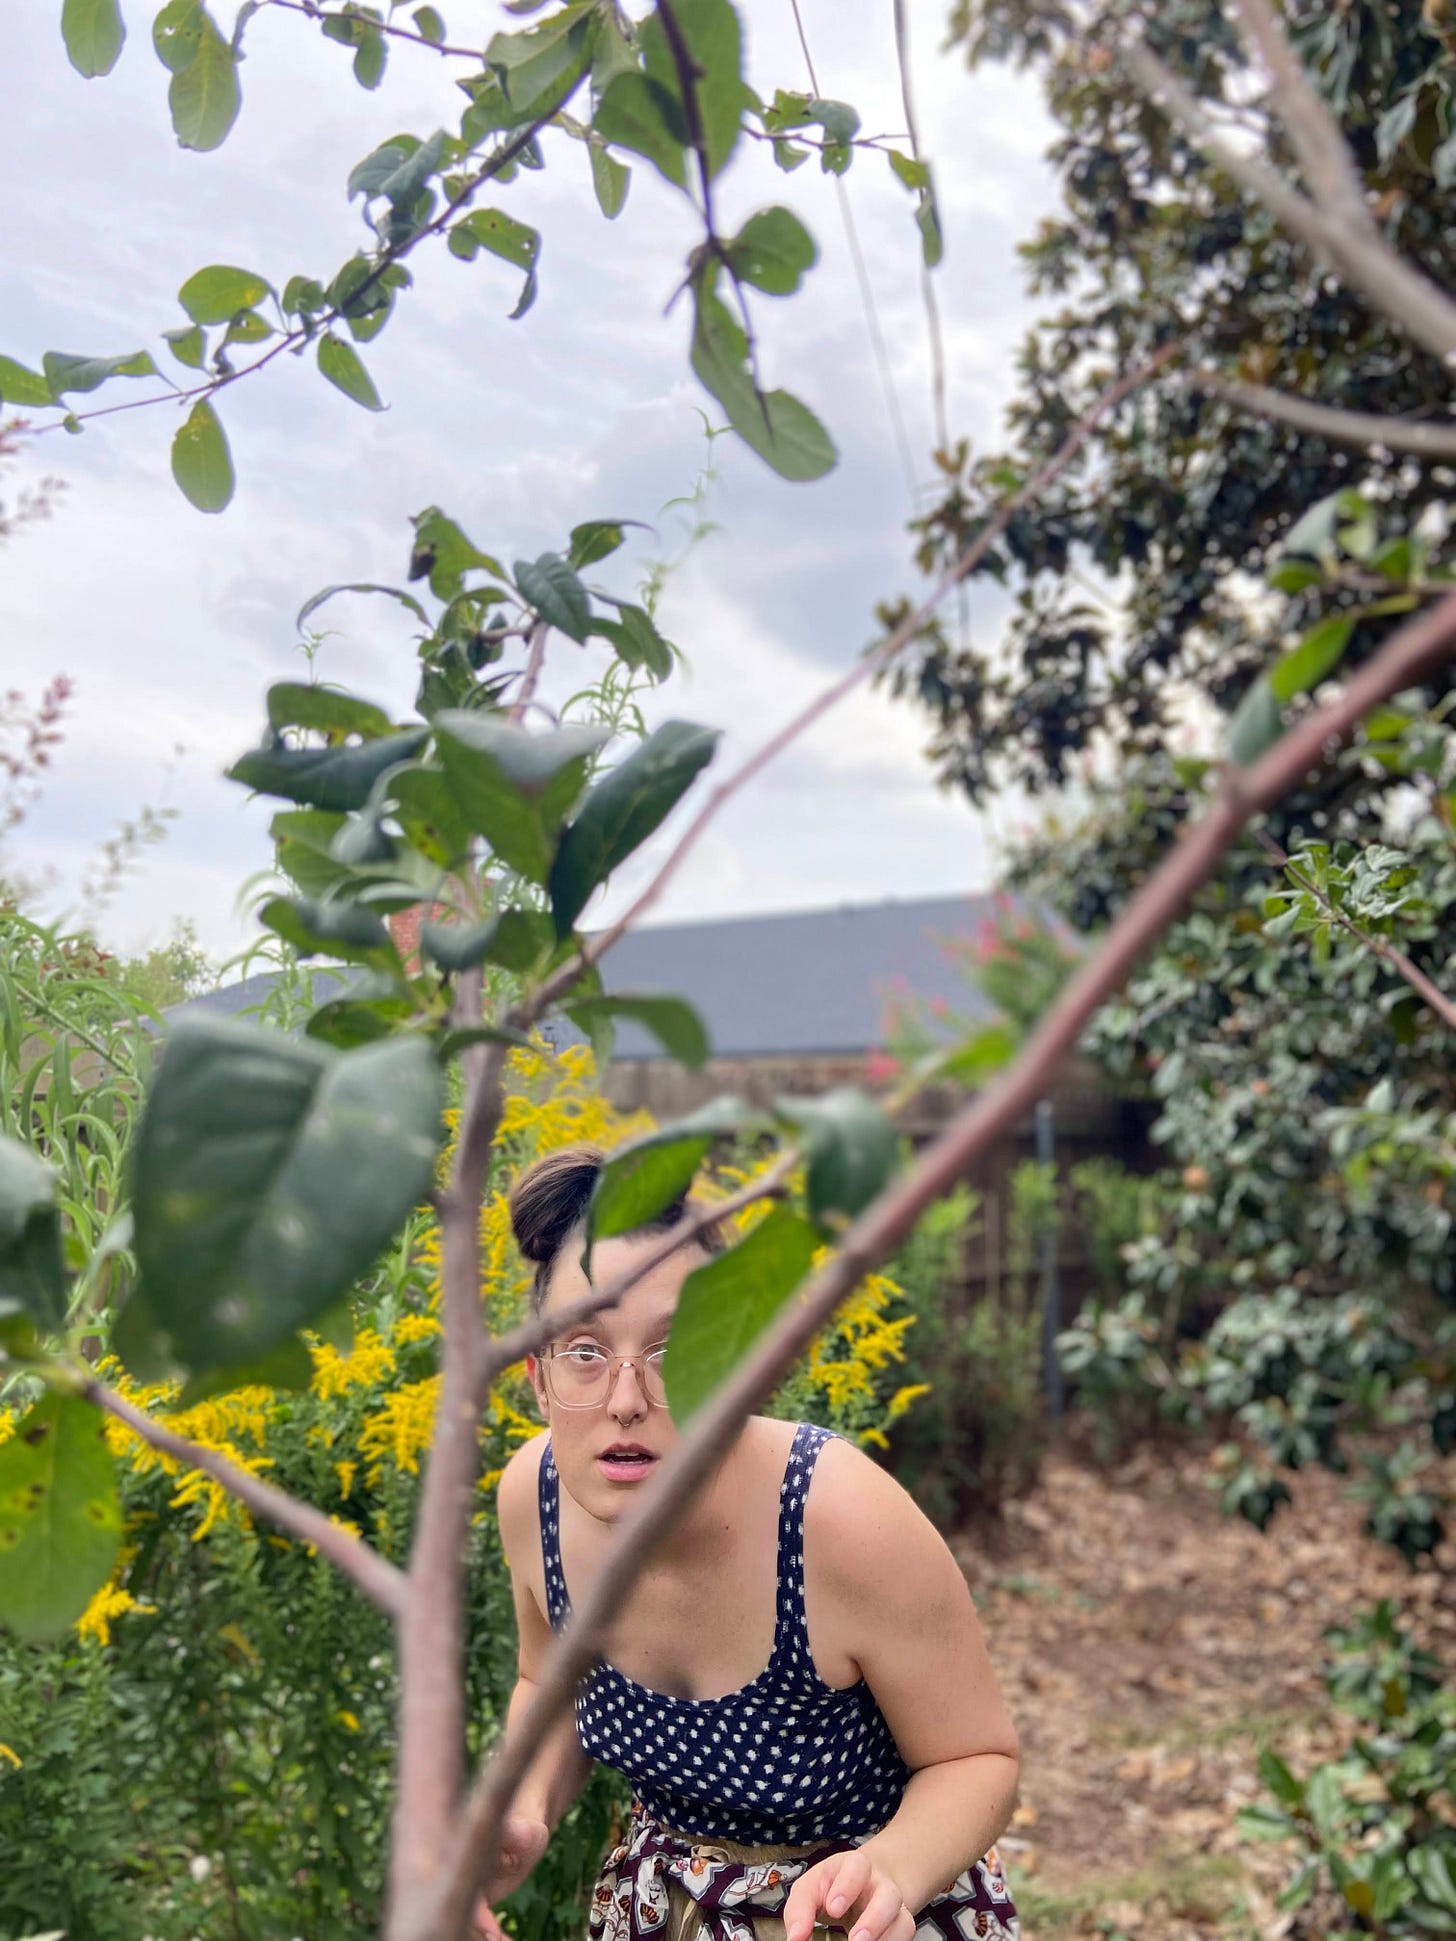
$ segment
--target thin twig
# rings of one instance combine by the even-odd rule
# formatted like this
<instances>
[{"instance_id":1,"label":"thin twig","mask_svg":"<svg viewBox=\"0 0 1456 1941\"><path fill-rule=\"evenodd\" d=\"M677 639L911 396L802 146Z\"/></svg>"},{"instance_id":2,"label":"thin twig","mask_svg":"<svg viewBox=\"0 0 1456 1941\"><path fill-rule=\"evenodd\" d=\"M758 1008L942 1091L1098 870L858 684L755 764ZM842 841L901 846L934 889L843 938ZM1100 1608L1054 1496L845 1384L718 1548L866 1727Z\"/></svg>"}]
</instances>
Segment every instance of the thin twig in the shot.
<instances>
[{"instance_id":1,"label":"thin twig","mask_svg":"<svg viewBox=\"0 0 1456 1941\"><path fill-rule=\"evenodd\" d=\"M1276 863L1288 872L1294 882L1313 897L1333 920L1393 968L1446 1024L1456 1031L1456 1004L1401 950L1387 940L1365 929L1337 906L1315 881L1299 873L1299 864L1285 853L1281 845L1265 831L1255 831L1256 839Z\"/></svg>"},{"instance_id":2,"label":"thin twig","mask_svg":"<svg viewBox=\"0 0 1456 1941\"><path fill-rule=\"evenodd\" d=\"M440 55L467 58L478 61L483 60L483 50L479 48L468 48L430 40L424 35L382 20L373 20L368 23L374 31L390 37L414 43ZM347 14L326 14L319 5L308 0L262 0L262 5L295 12L320 23L331 18L348 18Z\"/></svg>"},{"instance_id":3,"label":"thin twig","mask_svg":"<svg viewBox=\"0 0 1456 1941\"><path fill-rule=\"evenodd\" d=\"M1190 387L1219 398L1248 415L1277 421L1326 440L1368 449L1373 446L1438 460L1456 459L1456 427L1342 409L1207 371L1195 371L1182 380Z\"/></svg>"},{"instance_id":4,"label":"thin twig","mask_svg":"<svg viewBox=\"0 0 1456 1941\"><path fill-rule=\"evenodd\" d=\"M84 1399L115 1416L152 1447L210 1476L254 1512L319 1550L398 1624L408 1605L408 1587L404 1574L367 1544L315 1508L292 1497L211 1449L194 1443L159 1423L100 1381L86 1381L78 1391Z\"/></svg>"},{"instance_id":5,"label":"thin twig","mask_svg":"<svg viewBox=\"0 0 1456 1941\"><path fill-rule=\"evenodd\" d=\"M538 619L530 629L527 662L523 671L520 689L508 713L508 720L519 725L532 701L543 669L546 642L550 630L547 621Z\"/></svg>"},{"instance_id":6,"label":"thin twig","mask_svg":"<svg viewBox=\"0 0 1456 1941\"><path fill-rule=\"evenodd\" d=\"M946 366L942 329L931 270L924 260L922 251L920 278L931 351L934 420L939 451L949 452L950 446L946 384ZM894 0L894 24L901 91L912 156L924 165L913 101L910 70L908 22L904 0Z\"/></svg>"},{"instance_id":7,"label":"thin twig","mask_svg":"<svg viewBox=\"0 0 1456 1941\"><path fill-rule=\"evenodd\" d=\"M702 1410L620 1523L600 1571L550 1652L529 1710L477 1780L455 1833L438 1918L440 1932L457 1931L493 1858L500 1824L538 1746L594 1660L644 1566L740 1434L747 1415L766 1397L850 1290L901 1245L925 1210L954 1186L988 1147L1030 1108L1101 1003L1117 989L1209 877L1249 817L1277 803L1331 752L1369 709L1446 662L1456 647L1456 594L1398 631L1335 700L1297 724L1250 770L1225 769L1218 799L1187 833L1114 923L1097 952L1073 973L1009 1070L972 1101L850 1228L832 1261L804 1285Z\"/></svg>"},{"instance_id":8,"label":"thin twig","mask_svg":"<svg viewBox=\"0 0 1456 1941\"><path fill-rule=\"evenodd\" d=\"M1456 303L1391 248L1377 228L1350 218L1343 203L1327 207L1298 192L1264 161L1236 147L1214 124L1203 106L1139 37L1125 42L1122 57L1130 73L1150 99L1215 166L1264 204L1286 229L1334 267L1351 287L1362 292L1374 309L1451 366L1456 366Z\"/></svg>"}]
</instances>

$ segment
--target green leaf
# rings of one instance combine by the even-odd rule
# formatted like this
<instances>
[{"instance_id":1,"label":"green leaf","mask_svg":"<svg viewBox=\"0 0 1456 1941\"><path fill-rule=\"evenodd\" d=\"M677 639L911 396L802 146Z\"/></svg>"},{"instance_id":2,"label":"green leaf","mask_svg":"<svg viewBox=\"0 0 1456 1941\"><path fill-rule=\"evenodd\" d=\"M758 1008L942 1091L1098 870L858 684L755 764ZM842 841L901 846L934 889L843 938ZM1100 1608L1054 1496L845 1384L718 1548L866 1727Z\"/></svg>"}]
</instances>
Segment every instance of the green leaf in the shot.
<instances>
[{"instance_id":1,"label":"green leaf","mask_svg":"<svg viewBox=\"0 0 1456 1941\"><path fill-rule=\"evenodd\" d=\"M610 154L603 141L588 137L588 150L594 191L601 211L609 220L616 219L625 205L630 184L631 169Z\"/></svg>"},{"instance_id":2,"label":"green leaf","mask_svg":"<svg viewBox=\"0 0 1456 1941\"><path fill-rule=\"evenodd\" d=\"M457 972L488 961L520 975L533 967L556 941L550 919L542 912L511 909L472 925L426 922L421 925L420 943L425 955L446 971Z\"/></svg>"},{"instance_id":3,"label":"green leaf","mask_svg":"<svg viewBox=\"0 0 1456 1941\"><path fill-rule=\"evenodd\" d=\"M665 179L680 189L686 187L686 160L687 134L677 93L638 71L616 75L598 103L593 125L601 139L623 148L649 159Z\"/></svg>"},{"instance_id":4,"label":"green leaf","mask_svg":"<svg viewBox=\"0 0 1456 1941\"><path fill-rule=\"evenodd\" d=\"M509 866L537 883L545 883L550 870L559 826L583 787L590 759L608 737L605 728L573 726L540 736L504 721L464 711L446 709L434 719L439 754L462 814Z\"/></svg>"},{"instance_id":5,"label":"green leaf","mask_svg":"<svg viewBox=\"0 0 1456 1941\"><path fill-rule=\"evenodd\" d=\"M299 610L295 623L301 632L305 622L323 603L342 592L385 594L402 604L426 626L430 625L429 618L424 608L416 598L404 590L376 583L336 583L325 588L311 597Z\"/></svg>"},{"instance_id":6,"label":"green leaf","mask_svg":"<svg viewBox=\"0 0 1456 1941\"><path fill-rule=\"evenodd\" d=\"M592 626L591 609L585 589L567 561L553 553L544 553L533 562L517 560L514 564L515 583L522 597L545 622L579 643L584 642Z\"/></svg>"},{"instance_id":7,"label":"green leaf","mask_svg":"<svg viewBox=\"0 0 1456 1941\"><path fill-rule=\"evenodd\" d=\"M498 580L505 577L503 567L494 559L478 550L458 525L438 508L433 506L412 517L415 535L408 577L412 581L428 574L431 593L443 600L452 600L461 593L463 575L470 570L483 570Z\"/></svg>"},{"instance_id":8,"label":"green leaf","mask_svg":"<svg viewBox=\"0 0 1456 1941\"><path fill-rule=\"evenodd\" d=\"M1338 491L1327 496L1306 511L1285 536L1281 551L1287 555L1301 555L1318 559L1333 551L1336 531L1341 516L1339 507L1344 491Z\"/></svg>"},{"instance_id":9,"label":"green leaf","mask_svg":"<svg viewBox=\"0 0 1456 1941\"><path fill-rule=\"evenodd\" d=\"M322 374L349 397L371 411L380 411L386 408L353 346L327 331L318 342L318 367Z\"/></svg>"},{"instance_id":10,"label":"green leaf","mask_svg":"<svg viewBox=\"0 0 1456 1941\"><path fill-rule=\"evenodd\" d=\"M588 1232L595 1240L638 1230L657 1217L688 1191L704 1157L716 1139L737 1136L751 1120L750 1109L737 1097L715 1099L686 1118L658 1129L608 1155L598 1175L588 1211Z\"/></svg>"},{"instance_id":11,"label":"green leaf","mask_svg":"<svg viewBox=\"0 0 1456 1941\"><path fill-rule=\"evenodd\" d=\"M89 79L110 73L118 58L126 36L117 0L63 0L61 28L69 60L78 73Z\"/></svg>"},{"instance_id":12,"label":"green leaf","mask_svg":"<svg viewBox=\"0 0 1456 1941\"><path fill-rule=\"evenodd\" d=\"M1290 595L1297 594L1322 581L1324 576L1320 568L1310 560L1298 557L1281 560L1266 576L1268 584L1275 590Z\"/></svg>"},{"instance_id":13,"label":"green leaf","mask_svg":"<svg viewBox=\"0 0 1456 1941\"><path fill-rule=\"evenodd\" d=\"M1258 1771L1266 1786L1276 1799L1286 1806L1294 1807L1302 1803L1304 1787L1273 1749L1266 1746L1260 1749L1257 1760Z\"/></svg>"},{"instance_id":14,"label":"green leaf","mask_svg":"<svg viewBox=\"0 0 1456 1941\"><path fill-rule=\"evenodd\" d=\"M447 870L457 864L467 853L472 833L442 769L430 764L413 763L396 768L388 777L389 800L407 841L429 861Z\"/></svg>"},{"instance_id":15,"label":"green leaf","mask_svg":"<svg viewBox=\"0 0 1456 1941\"><path fill-rule=\"evenodd\" d=\"M202 0L168 0L155 17L153 28L153 41L159 60L174 76L188 65L195 56L202 36L204 12Z\"/></svg>"},{"instance_id":16,"label":"green leaf","mask_svg":"<svg viewBox=\"0 0 1456 1941\"><path fill-rule=\"evenodd\" d=\"M383 737L358 746L315 748L289 748L276 739L249 753L226 771L227 777L266 794L274 795L322 809L348 811L362 808L379 776L388 768L415 755L428 739L428 730L423 728Z\"/></svg>"},{"instance_id":17,"label":"green leaf","mask_svg":"<svg viewBox=\"0 0 1456 1941\"><path fill-rule=\"evenodd\" d=\"M8 357L0 356L0 403L23 406L39 406L50 405L55 401L50 386L46 378Z\"/></svg>"},{"instance_id":18,"label":"green leaf","mask_svg":"<svg viewBox=\"0 0 1456 1941\"><path fill-rule=\"evenodd\" d=\"M932 188L923 193L917 206L916 221L920 231L922 243L922 259L927 270L936 268L942 260L944 251L943 237L939 221L938 208Z\"/></svg>"},{"instance_id":19,"label":"green leaf","mask_svg":"<svg viewBox=\"0 0 1456 1941\"><path fill-rule=\"evenodd\" d=\"M696 289L696 310L691 349L692 367L707 390L719 401L736 431L782 478L804 482L822 477L837 463L837 453L823 426L808 408L784 391L761 393L756 389L747 359L747 339L735 318L704 283Z\"/></svg>"},{"instance_id":20,"label":"green leaf","mask_svg":"<svg viewBox=\"0 0 1456 1941\"><path fill-rule=\"evenodd\" d=\"M596 23L587 7L571 4L533 28L511 34L497 33L486 46L485 61L495 72L517 123L538 120L553 104L564 99L590 63Z\"/></svg>"},{"instance_id":21,"label":"green leaf","mask_svg":"<svg viewBox=\"0 0 1456 1941\"><path fill-rule=\"evenodd\" d=\"M228 324L238 313L252 308L270 293L271 287L267 280L253 272L225 265L215 265L200 270L186 280L178 292L179 303L194 323L204 325Z\"/></svg>"},{"instance_id":22,"label":"green leaf","mask_svg":"<svg viewBox=\"0 0 1456 1941\"><path fill-rule=\"evenodd\" d=\"M344 737L355 733L369 739L394 733L392 721L383 709L352 694L321 683L282 682L271 685L266 696L269 725L276 730L296 726Z\"/></svg>"},{"instance_id":23,"label":"green leaf","mask_svg":"<svg viewBox=\"0 0 1456 1941\"><path fill-rule=\"evenodd\" d=\"M904 185L917 191L928 187L931 172L925 163L900 151L892 149L887 151L887 157L893 172Z\"/></svg>"},{"instance_id":24,"label":"green leaf","mask_svg":"<svg viewBox=\"0 0 1456 1941\"><path fill-rule=\"evenodd\" d=\"M608 638L620 658L631 668L646 667L657 681L663 681L672 670L672 649L658 632L651 618L644 609L631 603L623 602L619 604L619 618L616 622L594 616L591 631Z\"/></svg>"},{"instance_id":25,"label":"green leaf","mask_svg":"<svg viewBox=\"0 0 1456 1941\"><path fill-rule=\"evenodd\" d=\"M359 42L353 64L353 71L356 79L363 88L372 91L378 87L383 77L387 63L388 47L385 36L381 33L368 34Z\"/></svg>"},{"instance_id":26,"label":"green leaf","mask_svg":"<svg viewBox=\"0 0 1456 1941\"><path fill-rule=\"evenodd\" d=\"M628 519L592 520L578 525L571 530L567 559L570 567L579 571L609 556L623 544L626 526L644 526L644 522Z\"/></svg>"},{"instance_id":27,"label":"green leaf","mask_svg":"<svg viewBox=\"0 0 1456 1941\"><path fill-rule=\"evenodd\" d=\"M798 289L803 275L817 260L817 246L801 222L786 207L774 206L752 215L727 248L728 262L739 279L771 294L786 295Z\"/></svg>"},{"instance_id":28,"label":"green leaf","mask_svg":"<svg viewBox=\"0 0 1456 1941\"><path fill-rule=\"evenodd\" d=\"M658 728L607 776L593 786L563 838L548 882L558 938L569 935L594 890L653 833L712 757L719 739L718 731L680 721L669 721Z\"/></svg>"},{"instance_id":29,"label":"green leaf","mask_svg":"<svg viewBox=\"0 0 1456 1941\"><path fill-rule=\"evenodd\" d=\"M538 231L496 209L476 210L454 224L448 232L448 248L463 260L472 260L481 248L526 271L526 281L516 307L510 314L513 319L525 314L534 300L536 292L536 270L540 248L540 236Z\"/></svg>"},{"instance_id":30,"label":"green leaf","mask_svg":"<svg viewBox=\"0 0 1456 1941\"><path fill-rule=\"evenodd\" d=\"M138 377L158 375L157 367L149 352L141 351L111 358L106 358L46 351L42 359L45 379L55 401L68 392L92 392L113 376Z\"/></svg>"},{"instance_id":31,"label":"green leaf","mask_svg":"<svg viewBox=\"0 0 1456 1941\"><path fill-rule=\"evenodd\" d=\"M849 143L859 130L861 123L859 114L851 104L832 99L816 98L809 102L807 110L808 118L822 127L828 140L837 144Z\"/></svg>"},{"instance_id":32,"label":"green leaf","mask_svg":"<svg viewBox=\"0 0 1456 1941\"><path fill-rule=\"evenodd\" d=\"M203 369L206 352L206 338L203 329L198 324L162 332L176 360L188 368Z\"/></svg>"},{"instance_id":33,"label":"green leaf","mask_svg":"<svg viewBox=\"0 0 1456 1941\"><path fill-rule=\"evenodd\" d=\"M191 59L174 70L168 94L172 123L180 145L199 152L213 151L226 139L239 110L241 98L237 72L238 58L203 7L191 10L200 20Z\"/></svg>"},{"instance_id":34,"label":"green leaf","mask_svg":"<svg viewBox=\"0 0 1456 1941\"><path fill-rule=\"evenodd\" d=\"M1269 672L1267 678L1277 702L1286 702L1316 686L1341 659L1355 626L1356 615L1331 615L1315 625L1296 648L1281 658Z\"/></svg>"},{"instance_id":35,"label":"green leaf","mask_svg":"<svg viewBox=\"0 0 1456 1941\"><path fill-rule=\"evenodd\" d=\"M301 958L320 954L373 966L398 959L384 923L377 914L355 901L322 902L298 898L274 897L265 902L258 911L259 921L290 944Z\"/></svg>"},{"instance_id":36,"label":"green leaf","mask_svg":"<svg viewBox=\"0 0 1456 1941\"><path fill-rule=\"evenodd\" d=\"M174 478L189 502L204 513L215 514L224 510L233 496L235 477L224 431L208 399L200 399L175 433L170 456Z\"/></svg>"},{"instance_id":37,"label":"green leaf","mask_svg":"<svg viewBox=\"0 0 1456 1941\"><path fill-rule=\"evenodd\" d=\"M0 1317L21 1311L47 1332L58 1331L65 1325L67 1302L62 1256L57 1174L26 1145L7 1137L0 1137Z\"/></svg>"},{"instance_id":38,"label":"green leaf","mask_svg":"<svg viewBox=\"0 0 1456 1941\"><path fill-rule=\"evenodd\" d=\"M313 315L328 307L327 293L317 280L296 274L287 281L279 305L285 313L291 315Z\"/></svg>"},{"instance_id":39,"label":"green leaf","mask_svg":"<svg viewBox=\"0 0 1456 1941\"><path fill-rule=\"evenodd\" d=\"M440 45L445 40L445 24L439 12L432 6L421 6L415 10L412 17L419 32L424 39L434 45Z\"/></svg>"},{"instance_id":40,"label":"green leaf","mask_svg":"<svg viewBox=\"0 0 1456 1941\"><path fill-rule=\"evenodd\" d=\"M675 1422L682 1426L729 1376L809 1272L820 1241L811 1226L792 1210L781 1206L769 1213L739 1244L691 1272L684 1282L669 1337L664 1369L669 1404Z\"/></svg>"},{"instance_id":41,"label":"green leaf","mask_svg":"<svg viewBox=\"0 0 1456 1941\"><path fill-rule=\"evenodd\" d=\"M603 1023L625 1018L640 1024L655 1037L671 1057L695 1070L701 1067L712 1053L707 1033L699 1014L682 998L665 995L605 994L564 1003L568 1016L590 1038Z\"/></svg>"},{"instance_id":42,"label":"green leaf","mask_svg":"<svg viewBox=\"0 0 1456 1941\"><path fill-rule=\"evenodd\" d=\"M1229 731L1229 755L1236 765L1249 766L1278 740L1284 729L1279 704L1267 677L1261 675L1252 683L1231 720Z\"/></svg>"},{"instance_id":43,"label":"green leaf","mask_svg":"<svg viewBox=\"0 0 1456 1941\"><path fill-rule=\"evenodd\" d=\"M171 1032L138 1134L134 1184L137 1258L152 1314L184 1366L200 1370L246 1365L323 1312L370 1264L431 1185L444 1101L440 1070L429 1046L419 1038L398 1038L344 1054L310 1041L231 1022L183 1020Z\"/></svg>"},{"instance_id":44,"label":"green leaf","mask_svg":"<svg viewBox=\"0 0 1456 1941\"><path fill-rule=\"evenodd\" d=\"M899 1136L892 1122L867 1094L846 1086L812 1099L780 1099L775 1110L782 1119L801 1132L808 1159L808 1199L811 1215L823 1226L826 1215L856 1216L879 1194L895 1170Z\"/></svg>"},{"instance_id":45,"label":"green leaf","mask_svg":"<svg viewBox=\"0 0 1456 1941\"><path fill-rule=\"evenodd\" d=\"M313 1361L306 1344L294 1334L254 1361L233 1368L194 1375L183 1385L174 1405L177 1410L189 1409L206 1400L249 1386L261 1386L275 1390L305 1392L310 1388L314 1373Z\"/></svg>"},{"instance_id":46,"label":"green leaf","mask_svg":"<svg viewBox=\"0 0 1456 1941\"><path fill-rule=\"evenodd\" d=\"M339 996L329 999L313 1012L305 1028L308 1038L346 1050L394 1036L400 1026L415 1015L415 1007L408 993L400 987L397 977L368 971Z\"/></svg>"},{"instance_id":47,"label":"green leaf","mask_svg":"<svg viewBox=\"0 0 1456 1941\"><path fill-rule=\"evenodd\" d=\"M437 1049L437 1054L443 1063L471 1046L480 1043L494 1043L517 1049L533 1050L532 1041L528 1034L510 1027L482 1024L453 1030L445 1034Z\"/></svg>"},{"instance_id":48,"label":"green leaf","mask_svg":"<svg viewBox=\"0 0 1456 1941\"><path fill-rule=\"evenodd\" d=\"M111 1572L121 1541L122 1520L113 1461L106 1445L101 1411L77 1397L47 1393L29 1410L0 1449L0 1620L26 1642L41 1642L58 1636L74 1623Z\"/></svg>"}]
</instances>

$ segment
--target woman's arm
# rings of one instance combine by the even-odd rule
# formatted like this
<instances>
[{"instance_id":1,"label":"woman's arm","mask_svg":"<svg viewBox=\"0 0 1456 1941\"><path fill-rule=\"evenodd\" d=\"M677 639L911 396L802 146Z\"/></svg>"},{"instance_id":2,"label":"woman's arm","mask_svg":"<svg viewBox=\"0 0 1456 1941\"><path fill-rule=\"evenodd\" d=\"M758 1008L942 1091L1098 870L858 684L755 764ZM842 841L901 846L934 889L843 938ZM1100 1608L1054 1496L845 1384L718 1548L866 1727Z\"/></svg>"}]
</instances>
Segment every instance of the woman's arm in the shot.
<instances>
[{"instance_id":1,"label":"woman's arm","mask_svg":"<svg viewBox=\"0 0 1456 1941\"><path fill-rule=\"evenodd\" d=\"M916 1912L992 1846L1010 1818L1020 1768L1017 1735L995 1679L968 1586L944 1542L903 1489L866 1457L843 1443L831 1443L821 1452L806 1518L806 1568L812 1613L824 1614L871 1688L912 1775L900 1806L886 1826L852 1853L838 1856L800 1878L785 1909L789 1941L805 1941L819 1911L851 1930L851 1941L909 1941Z\"/></svg>"}]
</instances>

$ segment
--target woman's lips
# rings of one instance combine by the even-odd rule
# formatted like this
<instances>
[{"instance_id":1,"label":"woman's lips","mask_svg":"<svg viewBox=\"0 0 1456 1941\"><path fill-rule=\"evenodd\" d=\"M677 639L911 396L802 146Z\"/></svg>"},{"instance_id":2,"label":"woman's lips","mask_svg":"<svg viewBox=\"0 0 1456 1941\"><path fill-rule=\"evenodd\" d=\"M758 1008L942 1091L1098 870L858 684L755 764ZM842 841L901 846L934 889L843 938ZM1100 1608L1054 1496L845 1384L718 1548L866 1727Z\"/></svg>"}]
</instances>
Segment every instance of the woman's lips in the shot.
<instances>
[{"instance_id":1,"label":"woman's lips","mask_svg":"<svg viewBox=\"0 0 1456 1941\"><path fill-rule=\"evenodd\" d=\"M657 1457L649 1451L626 1448L613 1448L601 1453L596 1459L599 1472L609 1480L616 1482L636 1483L643 1479L655 1465Z\"/></svg>"}]
</instances>

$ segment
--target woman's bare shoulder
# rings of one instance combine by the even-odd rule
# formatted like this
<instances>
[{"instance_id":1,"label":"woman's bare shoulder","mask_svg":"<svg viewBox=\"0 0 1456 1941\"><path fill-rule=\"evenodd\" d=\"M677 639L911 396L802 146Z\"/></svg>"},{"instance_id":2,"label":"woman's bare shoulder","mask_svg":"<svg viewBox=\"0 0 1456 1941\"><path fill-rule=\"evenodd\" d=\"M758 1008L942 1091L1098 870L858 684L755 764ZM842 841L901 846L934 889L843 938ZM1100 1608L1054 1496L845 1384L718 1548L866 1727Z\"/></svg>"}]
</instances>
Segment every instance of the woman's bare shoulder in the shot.
<instances>
[{"instance_id":1,"label":"woman's bare shoulder","mask_svg":"<svg viewBox=\"0 0 1456 1941\"><path fill-rule=\"evenodd\" d=\"M862 1583L868 1571L885 1587L924 1588L925 1574L961 1576L942 1537L902 1485L860 1448L836 1436L821 1448L806 1501L805 1521L806 1541L815 1569L847 1582Z\"/></svg>"},{"instance_id":2,"label":"woman's bare shoulder","mask_svg":"<svg viewBox=\"0 0 1456 1941\"><path fill-rule=\"evenodd\" d=\"M497 1510L502 1541L508 1561L523 1554L531 1554L539 1544L539 1508L538 1489L540 1465L548 1436L544 1430L519 1446L506 1463L497 1487Z\"/></svg>"}]
</instances>

